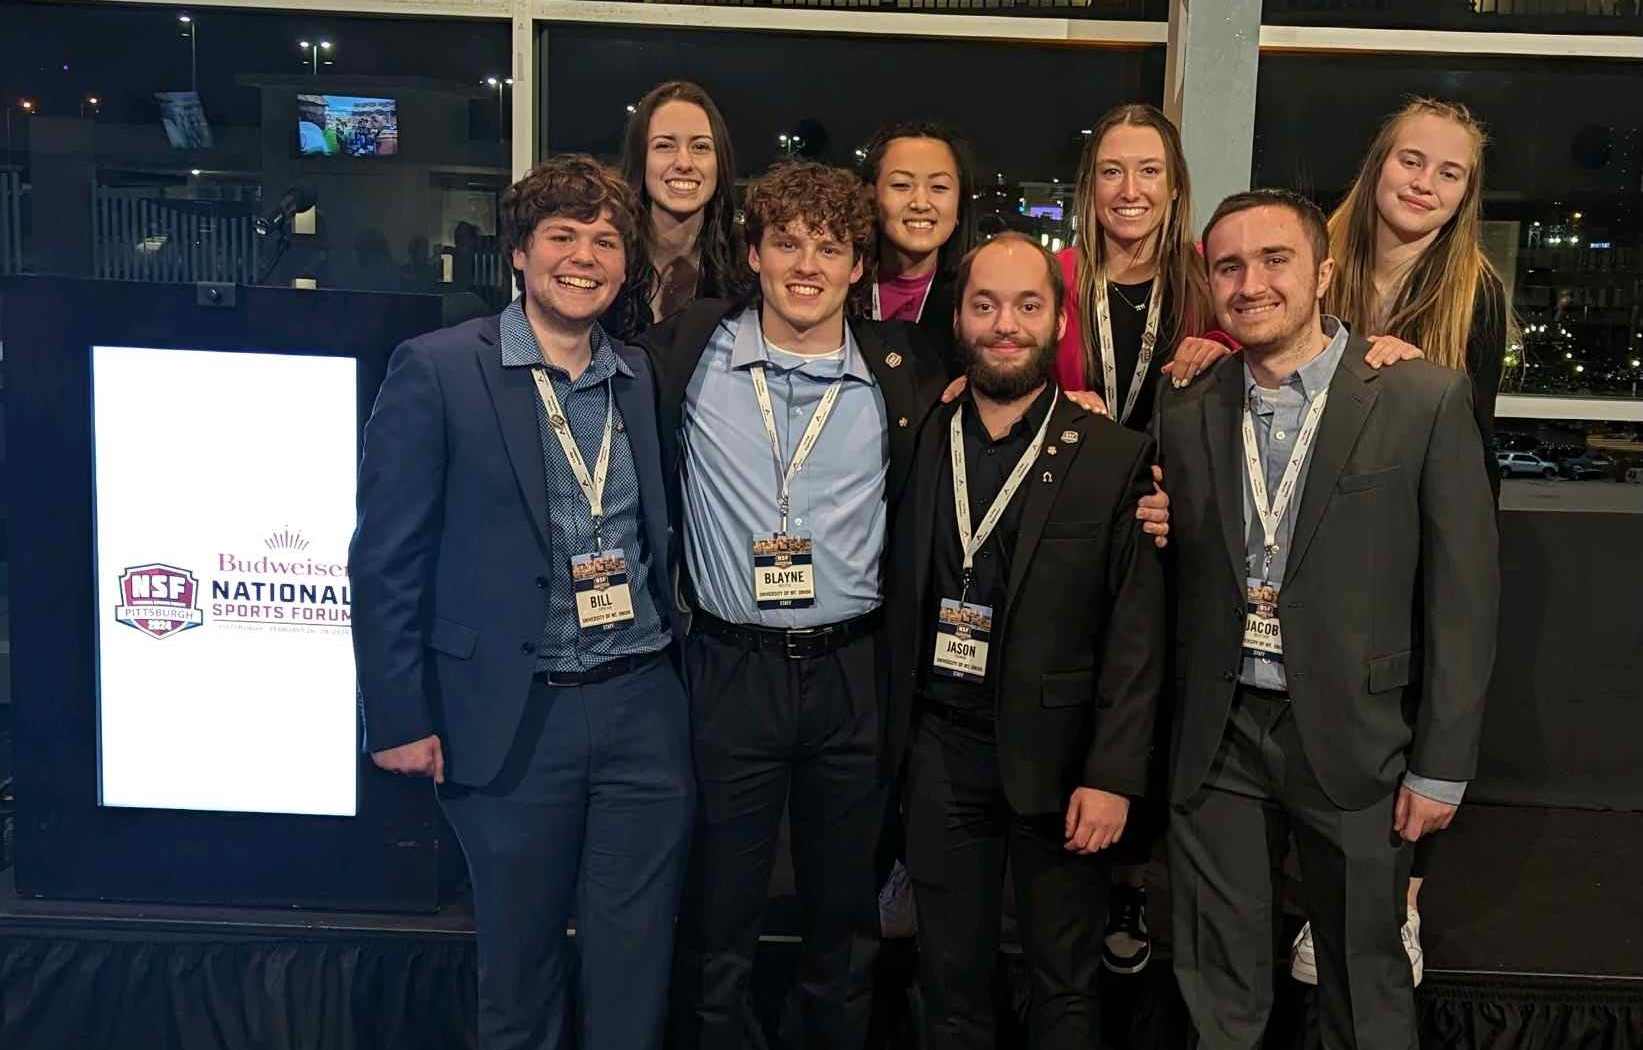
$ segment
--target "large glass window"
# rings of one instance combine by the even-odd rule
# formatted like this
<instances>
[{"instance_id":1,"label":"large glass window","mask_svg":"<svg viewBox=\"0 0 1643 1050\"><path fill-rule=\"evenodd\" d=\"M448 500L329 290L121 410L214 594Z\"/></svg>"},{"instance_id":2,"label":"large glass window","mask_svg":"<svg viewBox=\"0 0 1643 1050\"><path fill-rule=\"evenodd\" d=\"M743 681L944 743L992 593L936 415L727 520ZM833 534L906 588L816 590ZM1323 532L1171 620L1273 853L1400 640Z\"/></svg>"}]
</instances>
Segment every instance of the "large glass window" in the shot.
<instances>
[{"instance_id":1,"label":"large glass window","mask_svg":"<svg viewBox=\"0 0 1643 1050\"><path fill-rule=\"evenodd\" d=\"M496 246L496 201L510 174L511 105L509 28L504 21L359 18L317 13L8 2L0 7L0 103L4 103L6 146L0 169L0 273L59 274L145 281L228 281L336 288L475 293L493 303L507 295L508 277Z\"/></svg>"},{"instance_id":2,"label":"large glass window","mask_svg":"<svg viewBox=\"0 0 1643 1050\"><path fill-rule=\"evenodd\" d=\"M1031 46L955 40L553 25L547 33L547 150L579 150L614 159L619 152L627 108L657 82L677 78L696 80L716 99L729 125L743 182L786 154L852 166L879 126L896 121L934 119L950 125L970 140L977 162L978 216L983 229L1020 228L1059 249L1073 237L1071 197L1086 131L1110 106L1129 101L1159 102L1163 92L1164 48L1112 49Z\"/></svg>"},{"instance_id":3,"label":"large glass window","mask_svg":"<svg viewBox=\"0 0 1643 1050\"><path fill-rule=\"evenodd\" d=\"M1263 22L1278 25L1318 25L1377 28L1580 34L1643 34L1643 6L1636 0L1264 0Z\"/></svg>"},{"instance_id":4,"label":"large glass window","mask_svg":"<svg viewBox=\"0 0 1643 1050\"><path fill-rule=\"evenodd\" d=\"M940 14L977 14L1120 20L1164 21L1168 19L1169 0L657 0L666 3L706 4L712 6L761 6L848 9L854 11L872 10Z\"/></svg>"},{"instance_id":5,"label":"large glass window","mask_svg":"<svg viewBox=\"0 0 1643 1050\"><path fill-rule=\"evenodd\" d=\"M1261 57L1254 160L1254 183L1295 188L1330 208L1342 198L1379 123L1410 95L1432 95L1465 103L1488 124L1490 140L1484 163L1486 249L1507 283L1523 336L1506 350L1503 393L1636 399L1643 396L1643 133L1636 99L1643 95L1643 66L1592 60L1276 54Z\"/></svg>"}]
</instances>

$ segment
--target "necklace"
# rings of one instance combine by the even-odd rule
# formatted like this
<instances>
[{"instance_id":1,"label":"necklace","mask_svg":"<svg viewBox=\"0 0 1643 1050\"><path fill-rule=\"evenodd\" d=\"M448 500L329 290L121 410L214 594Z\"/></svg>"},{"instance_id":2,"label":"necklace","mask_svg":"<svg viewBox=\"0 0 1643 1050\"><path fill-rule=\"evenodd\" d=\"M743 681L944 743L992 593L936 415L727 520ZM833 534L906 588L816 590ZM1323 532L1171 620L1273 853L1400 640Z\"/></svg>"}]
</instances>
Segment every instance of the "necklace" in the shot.
<instances>
[{"instance_id":1,"label":"necklace","mask_svg":"<svg viewBox=\"0 0 1643 1050\"><path fill-rule=\"evenodd\" d=\"M1114 293L1118 295L1121 300L1134 311L1141 312L1147 308L1148 302L1148 296L1143 296L1140 302L1134 302L1128 299L1117 283L1110 283L1109 286Z\"/></svg>"}]
</instances>

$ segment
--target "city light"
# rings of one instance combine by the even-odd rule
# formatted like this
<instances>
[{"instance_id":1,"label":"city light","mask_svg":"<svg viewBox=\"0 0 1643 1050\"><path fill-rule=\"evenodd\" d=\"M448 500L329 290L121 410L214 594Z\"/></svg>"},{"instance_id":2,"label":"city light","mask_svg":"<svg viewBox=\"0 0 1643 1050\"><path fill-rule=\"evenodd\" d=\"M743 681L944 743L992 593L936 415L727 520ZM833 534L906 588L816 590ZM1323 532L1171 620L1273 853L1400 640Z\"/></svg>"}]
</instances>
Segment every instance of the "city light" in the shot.
<instances>
[{"instance_id":1,"label":"city light","mask_svg":"<svg viewBox=\"0 0 1643 1050\"><path fill-rule=\"evenodd\" d=\"M1574 367L1574 371L1578 374L1579 373L1583 373L1585 370L1583 365L1578 365L1578 364Z\"/></svg>"},{"instance_id":2,"label":"city light","mask_svg":"<svg viewBox=\"0 0 1643 1050\"><path fill-rule=\"evenodd\" d=\"M187 37L190 41L191 69L191 90L197 93L198 89L197 74L197 40L198 26L187 12L178 15L178 21L183 27L179 34Z\"/></svg>"},{"instance_id":3,"label":"city light","mask_svg":"<svg viewBox=\"0 0 1643 1050\"><path fill-rule=\"evenodd\" d=\"M322 39L315 42L299 41L299 48L311 54L312 68L312 73L317 76L321 50L328 52L334 47L331 41ZM331 59L326 59L325 64L332 64Z\"/></svg>"},{"instance_id":4,"label":"city light","mask_svg":"<svg viewBox=\"0 0 1643 1050\"><path fill-rule=\"evenodd\" d=\"M626 107L626 112L631 115L636 113L637 106L633 104L628 104Z\"/></svg>"}]
</instances>

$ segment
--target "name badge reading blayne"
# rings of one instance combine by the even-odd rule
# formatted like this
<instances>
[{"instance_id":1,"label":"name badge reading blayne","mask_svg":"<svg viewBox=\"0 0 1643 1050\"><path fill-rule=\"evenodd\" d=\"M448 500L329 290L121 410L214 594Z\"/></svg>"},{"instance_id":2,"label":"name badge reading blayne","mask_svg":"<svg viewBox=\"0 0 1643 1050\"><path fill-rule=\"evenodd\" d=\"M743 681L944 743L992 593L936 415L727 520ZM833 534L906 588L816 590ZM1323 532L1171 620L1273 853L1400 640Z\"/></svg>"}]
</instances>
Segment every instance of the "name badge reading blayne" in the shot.
<instances>
[{"instance_id":1,"label":"name badge reading blayne","mask_svg":"<svg viewBox=\"0 0 1643 1050\"><path fill-rule=\"evenodd\" d=\"M948 677L977 682L985 680L993 615L991 606L941 599L933 657L933 672Z\"/></svg>"},{"instance_id":2,"label":"name badge reading blayne","mask_svg":"<svg viewBox=\"0 0 1643 1050\"><path fill-rule=\"evenodd\" d=\"M579 626L583 629L608 629L635 619L629 583L628 566L622 547L577 556L570 558L570 569Z\"/></svg>"},{"instance_id":3,"label":"name badge reading blayne","mask_svg":"<svg viewBox=\"0 0 1643 1050\"><path fill-rule=\"evenodd\" d=\"M812 541L808 533L778 532L754 535L751 543L755 600L759 609L787 609L812 607L815 602L815 584Z\"/></svg>"}]
</instances>

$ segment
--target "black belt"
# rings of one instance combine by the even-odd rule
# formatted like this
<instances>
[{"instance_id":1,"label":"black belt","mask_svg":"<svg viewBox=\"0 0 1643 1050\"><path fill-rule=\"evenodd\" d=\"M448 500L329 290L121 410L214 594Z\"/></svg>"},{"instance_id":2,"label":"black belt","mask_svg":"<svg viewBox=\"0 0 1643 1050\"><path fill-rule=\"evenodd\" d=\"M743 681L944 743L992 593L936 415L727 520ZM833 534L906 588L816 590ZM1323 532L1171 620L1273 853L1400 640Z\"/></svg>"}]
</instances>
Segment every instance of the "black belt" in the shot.
<instances>
[{"instance_id":1,"label":"black belt","mask_svg":"<svg viewBox=\"0 0 1643 1050\"><path fill-rule=\"evenodd\" d=\"M876 610L860 617L839 623L812 628L790 629L768 628L750 625L733 624L701 611L695 613L692 620L693 629L735 646L753 650L777 649L790 659L807 659L825 655L876 631L882 622L881 610Z\"/></svg>"},{"instance_id":2,"label":"black belt","mask_svg":"<svg viewBox=\"0 0 1643 1050\"><path fill-rule=\"evenodd\" d=\"M1237 687L1239 695L1265 701L1280 703L1291 703L1291 698L1287 692L1251 686L1240 682Z\"/></svg>"},{"instance_id":3,"label":"black belt","mask_svg":"<svg viewBox=\"0 0 1643 1050\"><path fill-rule=\"evenodd\" d=\"M603 682L623 674L641 669L661 656L659 651L619 657L584 670L574 671L537 671L533 676L534 681L547 686L576 686Z\"/></svg>"},{"instance_id":4,"label":"black belt","mask_svg":"<svg viewBox=\"0 0 1643 1050\"><path fill-rule=\"evenodd\" d=\"M992 712L959 707L932 700L921 693L918 700L918 712L925 717L933 717L962 728L989 734L996 732L996 724Z\"/></svg>"}]
</instances>

